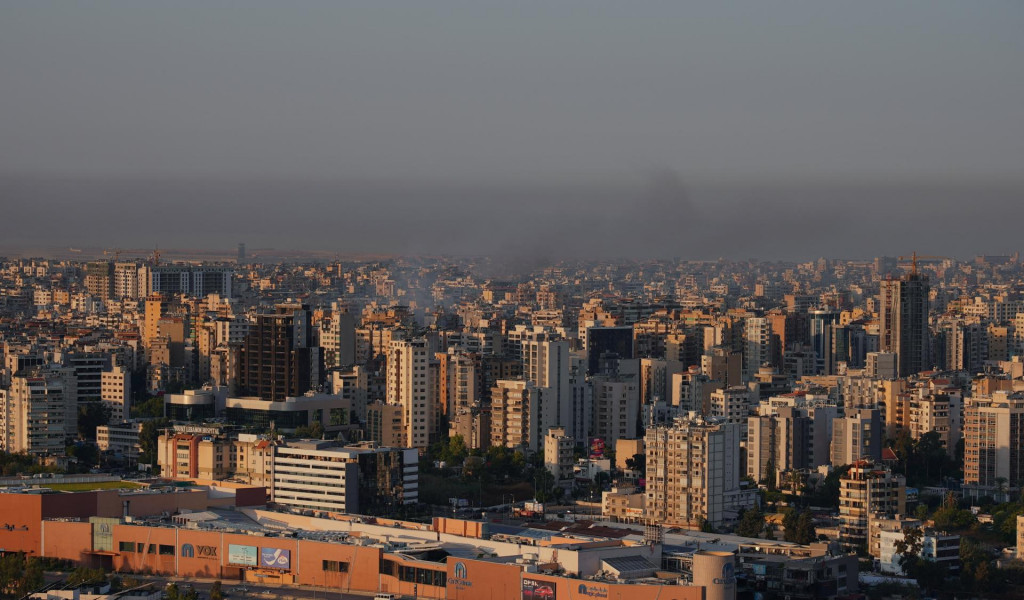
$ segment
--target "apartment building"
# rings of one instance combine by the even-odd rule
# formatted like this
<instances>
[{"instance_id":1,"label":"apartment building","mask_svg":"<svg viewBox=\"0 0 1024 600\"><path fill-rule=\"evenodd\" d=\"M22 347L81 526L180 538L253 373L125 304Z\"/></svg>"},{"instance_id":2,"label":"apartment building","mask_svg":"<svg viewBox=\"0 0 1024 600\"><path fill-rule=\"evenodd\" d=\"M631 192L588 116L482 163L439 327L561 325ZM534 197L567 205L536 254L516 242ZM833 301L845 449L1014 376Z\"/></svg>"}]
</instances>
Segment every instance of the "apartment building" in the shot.
<instances>
[{"instance_id":1,"label":"apartment building","mask_svg":"<svg viewBox=\"0 0 1024 600\"><path fill-rule=\"evenodd\" d=\"M873 514L890 515L904 514L906 509L906 487L905 478L901 475L891 473L888 469L868 460L861 460L852 464L851 468L840 480L839 519L840 523L839 540L845 551L853 552L862 547L866 548L869 540L869 520Z\"/></svg>"},{"instance_id":2,"label":"apartment building","mask_svg":"<svg viewBox=\"0 0 1024 600\"><path fill-rule=\"evenodd\" d=\"M756 490L740 487L740 425L717 418L705 419L692 414L678 418L672 426L651 428L646 432L645 443L647 455L647 496L645 509L647 518L657 522L694 527L705 521L716 527L737 518L742 511L756 504Z\"/></svg>"},{"instance_id":3,"label":"apartment building","mask_svg":"<svg viewBox=\"0 0 1024 600\"><path fill-rule=\"evenodd\" d=\"M976 397L967 400L964 412L964 493L972 496L991 495L1004 501L1024 484L1024 393L1017 392L997 391L986 397Z\"/></svg>"}]
</instances>

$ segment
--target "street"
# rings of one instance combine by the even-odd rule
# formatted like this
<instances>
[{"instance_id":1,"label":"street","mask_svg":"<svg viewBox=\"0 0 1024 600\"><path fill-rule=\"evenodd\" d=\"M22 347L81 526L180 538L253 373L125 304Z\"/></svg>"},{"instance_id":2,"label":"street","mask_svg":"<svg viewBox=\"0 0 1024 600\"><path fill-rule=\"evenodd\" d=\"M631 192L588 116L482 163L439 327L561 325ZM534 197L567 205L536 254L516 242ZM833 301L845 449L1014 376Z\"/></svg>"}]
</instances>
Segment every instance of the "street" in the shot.
<instances>
[{"instance_id":1,"label":"street","mask_svg":"<svg viewBox=\"0 0 1024 600\"><path fill-rule=\"evenodd\" d=\"M304 585L275 585L221 580L221 588L225 598L231 600L363 600L373 597L374 592L343 592L333 589L316 588ZM192 586L200 594L200 600L209 600L210 590L215 580L183 577L159 576L132 574L123 574L122 578L129 578L144 582L155 582L159 588L171 582L176 583L182 593ZM46 580L48 584L66 577L66 574L46 573Z\"/></svg>"}]
</instances>

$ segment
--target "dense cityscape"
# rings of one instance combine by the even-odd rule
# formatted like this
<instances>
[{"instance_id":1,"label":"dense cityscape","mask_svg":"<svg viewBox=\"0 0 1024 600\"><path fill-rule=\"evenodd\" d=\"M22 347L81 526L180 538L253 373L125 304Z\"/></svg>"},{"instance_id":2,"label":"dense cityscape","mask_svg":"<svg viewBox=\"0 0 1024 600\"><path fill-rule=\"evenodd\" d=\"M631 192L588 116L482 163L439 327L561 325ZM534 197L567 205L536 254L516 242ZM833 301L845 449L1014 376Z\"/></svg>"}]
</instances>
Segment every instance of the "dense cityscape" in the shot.
<instances>
[{"instance_id":1,"label":"dense cityscape","mask_svg":"<svg viewBox=\"0 0 1024 600\"><path fill-rule=\"evenodd\" d=\"M1024 263L1019 242L1024 203L1024 2L763 0L663 2L309 1L48 2L0 1L0 600L1018 600L1024 597Z\"/></svg>"},{"instance_id":2,"label":"dense cityscape","mask_svg":"<svg viewBox=\"0 0 1024 600\"><path fill-rule=\"evenodd\" d=\"M1024 361L1024 274L1019 256L827 258L802 263L670 260L560 263L495 277L491 259L403 257L265 262L239 245L232 261L175 260L111 249L87 258L19 258L0 261L2 446L4 461L0 547L25 565L7 586L42 584L41 565L123 583L147 575L437 597L475 597L473 586L502 584L507 597L545 598L579 588L585 596L629 595L656 598L845 598L934 591L1013 597L1024 580L1015 558L1024 538Z\"/></svg>"}]
</instances>

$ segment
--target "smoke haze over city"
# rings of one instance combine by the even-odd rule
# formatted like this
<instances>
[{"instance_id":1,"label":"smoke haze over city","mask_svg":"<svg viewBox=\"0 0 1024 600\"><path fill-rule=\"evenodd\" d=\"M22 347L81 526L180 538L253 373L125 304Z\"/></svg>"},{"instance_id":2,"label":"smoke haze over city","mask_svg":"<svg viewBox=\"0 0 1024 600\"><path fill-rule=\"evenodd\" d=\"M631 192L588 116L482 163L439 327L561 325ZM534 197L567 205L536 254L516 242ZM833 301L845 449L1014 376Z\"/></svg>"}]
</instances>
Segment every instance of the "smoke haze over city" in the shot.
<instances>
[{"instance_id":1,"label":"smoke haze over city","mask_svg":"<svg viewBox=\"0 0 1024 600\"><path fill-rule=\"evenodd\" d=\"M243 239L251 246L352 252L494 254L534 257L803 258L907 253L908 248L953 255L1013 252L1014 225L1023 215L1024 120L1024 7L1018 3L860 3L842 6L808 2L607 5L569 2L551 6L443 1L425 4L143 4L114 2L62 7L40 3L8 4L0 20L0 79L5 82L0 119L0 205L4 210L4 251L63 246L97 246L230 248Z\"/></svg>"}]
</instances>

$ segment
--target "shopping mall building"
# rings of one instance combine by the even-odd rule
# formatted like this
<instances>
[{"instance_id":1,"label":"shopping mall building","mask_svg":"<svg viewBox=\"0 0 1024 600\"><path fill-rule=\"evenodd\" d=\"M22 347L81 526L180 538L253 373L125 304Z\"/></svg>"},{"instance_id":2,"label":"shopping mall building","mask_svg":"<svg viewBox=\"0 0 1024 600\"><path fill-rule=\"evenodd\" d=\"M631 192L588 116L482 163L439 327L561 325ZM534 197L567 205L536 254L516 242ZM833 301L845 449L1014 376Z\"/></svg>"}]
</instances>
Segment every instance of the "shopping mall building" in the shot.
<instances>
[{"instance_id":1,"label":"shopping mall building","mask_svg":"<svg viewBox=\"0 0 1024 600\"><path fill-rule=\"evenodd\" d=\"M685 558L689 571L664 569L664 544L598 527L592 533L439 518L428 525L349 515L282 512L265 509L265 489L248 487L221 488L210 485L126 491L54 492L31 490L0 492L0 549L60 559L119 572L158 574L237 581L295 583L342 591L387 592L424 598L484 598L526 600L612 599L711 600L736 598L735 553L694 550Z\"/></svg>"}]
</instances>

